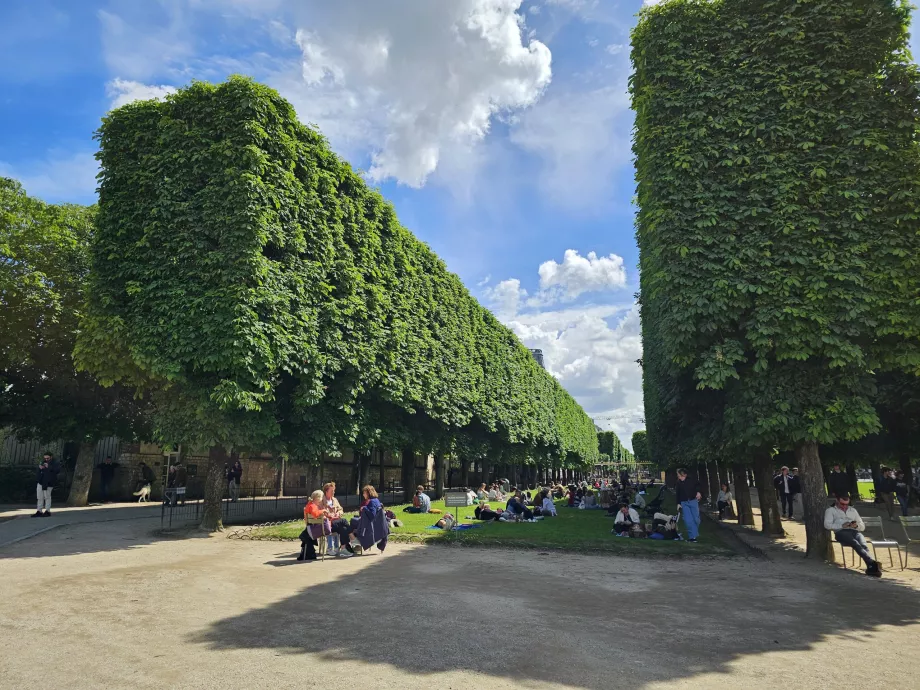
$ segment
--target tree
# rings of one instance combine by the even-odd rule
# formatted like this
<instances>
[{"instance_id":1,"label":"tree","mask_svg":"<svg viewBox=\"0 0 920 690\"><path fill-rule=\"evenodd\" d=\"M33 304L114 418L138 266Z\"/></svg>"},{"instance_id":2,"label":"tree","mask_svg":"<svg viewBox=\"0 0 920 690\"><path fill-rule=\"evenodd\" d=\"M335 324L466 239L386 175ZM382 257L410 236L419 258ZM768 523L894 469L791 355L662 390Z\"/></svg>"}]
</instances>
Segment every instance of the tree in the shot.
<instances>
[{"instance_id":1,"label":"tree","mask_svg":"<svg viewBox=\"0 0 920 690\"><path fill-rule=\"evenodd\" d=\"M631 441L634 455L637 463L647 463L651 462L649 454L648 445L647 433L644 429L633 432Z\"/></svg>"},{"instance_id":2,"label":"tree","mask_svg":"<svg viewBox=\"0 0 920 690\"><path fill-rule=\"evenodd\" d=\"M10 428L19 438L62 439L80 444L68 504L86 505L93 469L93 446L98 439L113 434L130 440L145 432L145 420L142 407L130 392L120 387L101 388L91 376L76 372L71 355L81 319L95 208L68 204L54 206L28 196L17 181L0 177L0 316L4 326L0 333L0 428Z\"/></svg>"},{"instance_id":3,"label":"tree","mask_svg":"<svg viewBox=\"0 0 920 690\"><path fill-rule=\"evenodd\" d=\"M438 257L400 225L391 206L330 150L320 134L298 122L293 107L272 90L239 76L219 85L196 83L161 101L136 102L109 113L100 130L100 196L87 315L76 352L81 365L107 382L119 381L154 391L156 439L221 447L208 473L204 529L219 529L220 459L234 449L261 448L305 457L351 445L363 454L375 446L410 454L457 446L488 447L530 462L557 462L574 467L591 466L598 453L593 422L562 387L538 365L517 338L474 300Z\"/></svg>"},{"instance_id":4,"label":"tree","mask_svg":"<svg viewBox=\"0 0 920 690\"><path fill-rule=\"evenodd\" d=\"M881 428L875 405L878 372L901 371L916 374L920 365L920 235L918 228L920 165L915 142L918 131L918 71L907 58L908 4L883 0L799 3L778 2L673 0L644 10L633 34L632 100L637 116L634 148L637 162L642 300L661 340L660 364L690 375L697 388L723 392L724 438L754 454L770 448L794 449L802 478L809 557L826 558L831 551L821 519L826 502L817 444L857 439Z\"/></svg>"}]
</instances>

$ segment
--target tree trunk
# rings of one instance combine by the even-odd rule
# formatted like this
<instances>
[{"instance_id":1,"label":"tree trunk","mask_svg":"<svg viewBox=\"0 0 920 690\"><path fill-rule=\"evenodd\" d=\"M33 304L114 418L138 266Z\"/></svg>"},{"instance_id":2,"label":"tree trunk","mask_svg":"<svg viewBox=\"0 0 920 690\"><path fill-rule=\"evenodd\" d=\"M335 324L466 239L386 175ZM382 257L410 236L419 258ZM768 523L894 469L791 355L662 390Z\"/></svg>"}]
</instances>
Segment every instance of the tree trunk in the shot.
<instances>
[{"instance_id":1,"label":"tree trunk","mask_svg":"<svg viewBox=\"0 0 920 690\"><path fill-rule=\"evenodd\" d=\"M383 495L386 489L385 484L386 479L385 470L385 451L382 449L373 449L378 453L379 469L379 480L377 488L382 501Z\"/></svg>"},{"instance_id":2,"label":"tree trunk","mask_svg":"<svg viewBox=\"0 0 920 690\"><path fill-rule=\"evenodd\" d=\"M285 474L286 472L286 459L283 455L281 458L281 463L279 471L278 489L277 493L278 497L284 497Z\"/></svg>"},{"instance_id":3,"label":"tree trunk","mask_svg":"<svg viewBox=\"0 0 920 690\"><path fill-rule=\"evenodd\" d=\"M358 467L358 478L356 495L362 496L362 488L370 483L370 471L371 457L369 453L362 453L357 457Z\"/></svg>"},{"instance_id":4,"label":"tree trunk","mask_svg":"<svg viewBox=\"0 0 920 690\"><path fill-rule=\"evenodd\" d=\"M709 481L709 493L710 491L709 502L711 507L716 508L717 504L717 497L721 487L720 486L717 467L715 462L710 461L707 466L707 473Z\"/></svg>"},{"instance_id":5,"label":"tree trunk","mask_svg":"<svg viewBox=\"0 0 920 690\"><path fill-rule=\"evenodd\" d=\"M883 501L880 495L879 488L879 484L881 480L881 466L879 460L871 460L870 465L873 484L874 503L882 503Z\"/></svg>"},{"instance_id":6,"label":"tree trunk","mask_svg":"<svg viewBox=\"0 0 920 690\"><path fill-rule=\"evenodd\" d=\"M851 461L846 463L846 471L850 488L851 500L854 501L859 500L860 496L858 478L856 473L855 462Z\"/></svg>"},{"instance_id":7,"label":"tree trunk","mask_svg":"<svg viewBox=\"0 0 920 690\"><path fill-rule=\"evenodd\" d=\"M444 498L445 488L445 465L444 456L438 453L434 455L435 469L435 492L438 499Z\"/></svg>"},{"instance_id":8,"label":"tree trunk","mask_svg":"<svg viewBox=\"0 0 920 690\"><path fill-rule=\"evenodd\" d=\"M223 531L222 516L222 505L226 484L224 469L228 462L227 450L222 446L215 446L209 449L209 459L208 472L206 476L202 518L199 528L208 532Z\"/></svg>"},{"instance_id":9,"label":"tree trunk","mask_svg":"<svg viewBox=\"0 0 920 690\"><path fill-rule=\"evenodd\" d=\"M81 443L75 463L73 478L66 505L74 507L86 507L94 469L94 451L95 445L91 443Z\"/></svg>"},{"instance_id":10,"label":"tree trunk","mask_svg":"<svg viewBox=\"0 0 920 690\"><path fill-rule=\"evenodd\" d=\"M312 491L321 489L322 485L323 467L323 458L320 457L319 461L309 466L306 483L307 484L308 496Z\"/></svg>"},{"instance_id":11,"label":"tree trunk","mask_svg":"<svg viewBox=\"0 0 920 690\"><path fill-rule=\"evenodd\" d=\"M771 453L766 450L759 450L754 455L754 470L762 520L761 531L765 534L772 537L784 537L785 533L776 499L775 490L773 486L773 465Z\"/></svg>"},{"instance_id":12,"label":"tree trunk","mask_svg":"<svg viewBox=\"0 0 920 690\"><path fill-rule=\"evenodd\" d=\"M401 480L403 491L403 503L411 503L415 488L414 483L415 458L414 453L411 449L403 449L401 460Z\"/></svg>"},{"instance_id":13,"label":"tree trunk","mask_svg":"<svg viewBox=\"0 0 920 690\"><path fill-rule=\"evenodd\" d=\"M465 457L460 457L460 482L461 488L469 488L469 471L470 463L469 459Z\"/></svg>"},{"instance_id":14,"label":"tree trunk","mask_svg":"<svg viewBox=\"0 0 920 690\"><path fill-rule=\"evenodd\" d=\"M491 483L492 467L493 466L491 461L486 458L483 462L483 471L481 481L481 483L485 483L487 486Z\"/></svg>"},{"instance_id":15,"label":"tree trunk","mask_svg":"<svg viewBox=\"0 0 920 690\"><path fill-rule=\"evenodd\" d=\"M827 506L827 494L824 488L824 478L819 455L817 441L804 441L797 445L795 452L801 486L807 542L806 547L806 557L818 560L834 560L831 542L823 524L825 510Z\"/></svg>"},{"instance_id":16,"label":"tree trunk","mask_svg":"<svg viewBox=\"0 0 920 690\"><path fill-rule=\"evenodd\" d=\"M754 522L750 492L745 467L740 463L732 463L732 467L735 483L734 481L735 494L738 506L738 525L754 526Z\"/></svg>"}]
</instances>

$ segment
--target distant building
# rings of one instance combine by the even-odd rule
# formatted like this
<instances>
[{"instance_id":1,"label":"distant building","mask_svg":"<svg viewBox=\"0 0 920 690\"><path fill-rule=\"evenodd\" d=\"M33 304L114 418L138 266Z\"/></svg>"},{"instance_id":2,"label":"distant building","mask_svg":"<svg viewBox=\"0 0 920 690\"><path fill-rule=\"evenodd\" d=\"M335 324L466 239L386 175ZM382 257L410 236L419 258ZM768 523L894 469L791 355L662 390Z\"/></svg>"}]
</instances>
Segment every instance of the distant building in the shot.
<instances>
[{"instance_id":1,"label":"distant building","mask_svg":"<svg viewBox=\"0 0 920 690\"><path fill-rule=\"evenodd\" d=\"M544 357L541 349L530 349L531 354L540 366L545 369Z\"/></svg>"}]
</instances>

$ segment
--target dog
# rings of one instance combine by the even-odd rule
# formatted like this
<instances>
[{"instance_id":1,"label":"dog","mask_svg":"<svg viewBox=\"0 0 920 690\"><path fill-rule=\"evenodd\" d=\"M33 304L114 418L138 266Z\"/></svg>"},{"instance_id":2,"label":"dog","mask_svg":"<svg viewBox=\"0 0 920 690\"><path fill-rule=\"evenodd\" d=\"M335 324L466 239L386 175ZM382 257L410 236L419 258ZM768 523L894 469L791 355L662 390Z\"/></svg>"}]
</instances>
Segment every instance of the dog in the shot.
<instances>
[{"instance_id":1,"label":"dog","mask_svg":"<svg viewBox=\"0 0 920 690\"><path fill-rule=\"evenodd\" d=\"M138 496L138 502L149 502L149 498L151 490L151 484L146 484L138 490L134 492L133 496Z\"/></svg>"}]
</instances>

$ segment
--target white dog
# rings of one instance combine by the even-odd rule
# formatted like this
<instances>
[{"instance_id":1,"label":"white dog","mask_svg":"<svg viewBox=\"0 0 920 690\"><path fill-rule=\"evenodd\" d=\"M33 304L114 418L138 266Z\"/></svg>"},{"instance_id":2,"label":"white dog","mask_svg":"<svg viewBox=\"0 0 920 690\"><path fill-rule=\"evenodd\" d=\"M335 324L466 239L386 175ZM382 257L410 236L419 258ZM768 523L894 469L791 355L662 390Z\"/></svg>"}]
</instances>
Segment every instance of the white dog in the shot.
<instances>
[{"instance_id":1,"label":"white dog","mask_svg":"<svg viewBox=\"0 0 920 690\"><path fill-rule=\"evenodd\" d=\"M135 491L133 495L138 496L138 502L149 502L149 497L151 490L151 484L145 484L139 491Z\"/></svg>"}]
</instances>

